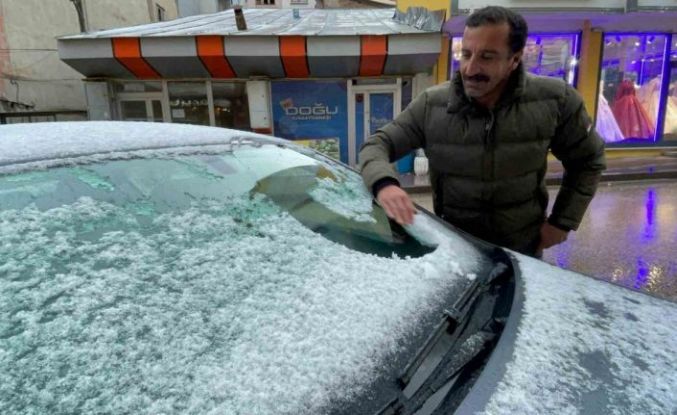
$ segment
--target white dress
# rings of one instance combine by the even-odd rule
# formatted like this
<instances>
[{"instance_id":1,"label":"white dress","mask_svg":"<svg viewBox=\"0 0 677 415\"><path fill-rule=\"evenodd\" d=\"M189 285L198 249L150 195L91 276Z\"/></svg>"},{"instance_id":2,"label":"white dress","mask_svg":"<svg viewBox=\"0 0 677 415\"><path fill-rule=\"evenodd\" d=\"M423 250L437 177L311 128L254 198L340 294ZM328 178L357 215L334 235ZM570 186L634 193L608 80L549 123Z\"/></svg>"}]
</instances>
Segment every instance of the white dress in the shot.
<instances>
[{"instance_id":1,"label":"white dress","mask_svg":"<svg viewBox=\"0 0 677 415\"><path fill-rule=\"evenodd\" d=\"M655 125L658 114L661 83L660 77L652 79L652 80L641 87L637 95L640 102L651 118L652 123ZM665 121L664 134L677 134L677 97L670 95L667 98L667 104L665 116Z\"/></svg>"},{"instance_id":2,"label":"white dress","mask_svg":"<svg viewBox=\"0 0 677 415\"><path fill-rule=\"evenodd\" d=\"M605 142L610 143L621 141L625 139L625 138L605 97L600 93L599 97L598 110L596 122L596 130L600 136L604 139Z\"/></svg>"}]
</instances>

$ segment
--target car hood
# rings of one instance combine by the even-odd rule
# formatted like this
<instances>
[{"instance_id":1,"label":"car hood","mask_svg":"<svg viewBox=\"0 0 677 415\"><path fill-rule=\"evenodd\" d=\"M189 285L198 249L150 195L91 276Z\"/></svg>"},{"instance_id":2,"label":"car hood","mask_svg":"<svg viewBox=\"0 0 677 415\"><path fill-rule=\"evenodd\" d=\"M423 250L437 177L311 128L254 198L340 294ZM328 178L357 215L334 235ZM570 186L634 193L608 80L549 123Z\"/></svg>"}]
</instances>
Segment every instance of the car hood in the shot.
<instances>
[{"instance_id":1,"label":"car hood","mask_svg":"<svg viewBox=\"0 0 677 415\"><path fill-rule=\"evenodd\" d=\"M500 340L481 376L456 413L514 414L577 413L585 414L620 413L675 413L677 406L677 356L674 348L677 343L677 304L554 267L536 259L513 253L516 275L516 290L511 314Z\"/></svg>"},{"instance_id":2,"label":"car hood","mask_svg":"<svg viewBox=\"0 0 677 415\"><path fill-rule=\"evenodd\" d=\"M56 122L6 125L0 127L0 170L9 164L34 163L43 162L47 160L86 156L105 153L177 147L185 147L211 145L225 145L241 140L259 143L290 144L290 142L269 136L231 129L189 125L140 122L88 121L86 122Z\"/></svg>"}]
</instances>

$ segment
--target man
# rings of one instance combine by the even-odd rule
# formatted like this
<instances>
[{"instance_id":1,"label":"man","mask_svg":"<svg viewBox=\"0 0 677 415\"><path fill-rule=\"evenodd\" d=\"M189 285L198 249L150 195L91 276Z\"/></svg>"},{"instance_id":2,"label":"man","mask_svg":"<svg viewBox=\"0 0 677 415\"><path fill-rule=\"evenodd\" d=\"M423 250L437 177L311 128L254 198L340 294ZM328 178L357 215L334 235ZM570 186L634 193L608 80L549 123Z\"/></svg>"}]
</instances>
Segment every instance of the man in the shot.
<instances>
[{"instance_id":1,"label":"man","mask_svg":"<svg viewBox=\"0 0 677 415\"><path fill-rule=\"evenodd\" d=\"M561 80L530 75L524 71L521 61L527 35L527 25L523 17L505 8L492 6L477 10L467 19L462 41L461 68L451 81L427 90L416 98L396 119L369 138L360 151L360 168L364 180L388 215L401 224L411 224L415 210L410 198L399 186L396 173L390 163L417 148L424 148L429 160L434 210L436 214L453 225L478 237L529 255L540 257L543 250L566 240L569 231L577 229L584 213L595 192L605 163L603 142L596 133L578 92ZM546 219L548 196L544 181L548 149L562 162L565 170L563 181L550 216Z\"/></svg>"}]
</instances>

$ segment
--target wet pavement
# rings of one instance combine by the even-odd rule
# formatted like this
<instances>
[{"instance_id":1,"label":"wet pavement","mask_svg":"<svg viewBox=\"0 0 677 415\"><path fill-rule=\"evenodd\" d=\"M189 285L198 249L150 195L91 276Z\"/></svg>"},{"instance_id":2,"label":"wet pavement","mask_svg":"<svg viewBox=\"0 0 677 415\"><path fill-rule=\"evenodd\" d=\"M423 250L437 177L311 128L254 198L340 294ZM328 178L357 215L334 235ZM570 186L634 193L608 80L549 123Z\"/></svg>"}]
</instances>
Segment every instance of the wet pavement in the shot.
<instances>
[{"instance_id":1,"label":"wet pavement","mask_svg":"<svg viewBox=\"0 0 677 415\"><path fill-rule=\"evenodd\" d=\"M552 264L657 296L677 301L677 179L658 181L616 182L602 183L585 216L578 231L570 233L568 241L545 251L543 260ZM414 200L431 211L431 198L429 193L413 195ZM552 186L550 190L552 203L558 187Z\"/></svg>"},{"instance_id":2,"label":"wet pavement","mask_svg":"<svg viewBox=\"0 0 677 415\"><path fill-rule=\"evenodd\" d=\"M545 251L543 259L547 262L588 275L607 280L635 290L648 292L677 302L677 180L670 181L602 183L577 232L571 232L567 242ZM551 188L551 200L556 193L556 188Z\"/></svg>"}]
</instances>

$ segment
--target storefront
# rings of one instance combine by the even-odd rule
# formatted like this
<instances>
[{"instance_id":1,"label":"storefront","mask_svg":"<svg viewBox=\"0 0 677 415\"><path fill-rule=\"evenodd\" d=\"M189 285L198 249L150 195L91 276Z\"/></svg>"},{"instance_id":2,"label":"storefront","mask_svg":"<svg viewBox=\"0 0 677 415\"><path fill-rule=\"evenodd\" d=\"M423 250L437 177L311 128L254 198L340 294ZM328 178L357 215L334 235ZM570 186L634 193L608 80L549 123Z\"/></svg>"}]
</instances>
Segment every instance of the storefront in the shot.
<instances>
[{"instance_id":1,"label":"storefront","mask_svg":"<svg viewBox=\"0 0 677 415\"><path fill-rule=\"evenodd\" d=\"M526 70L534 74L554 77L562 79L575 86L577 74L577 64L580 58L580 31L571 33L533 33L528 36L522 60ZM461 42L462 36L453 36L451 44L452 50L450 68L450 79L460 66Z\"/></svg>"},{"instance_id":2,"label":"storefront","mask_svg":"<svg viewBox=\"0 0 677 415\"><path fill-rule=\"evenodd\" d=\"M250 129L246 82L196 81L140 81L108 80L112 93L112 100L115 106L114 119L129 121L169 122L208 125L246 130Z\"/></svg>"},{"instance_id":3,"label":"storefront","mask_svg":"<svg viewBox=\"0 0 677 415\"><path fill-rule=\"evenodd\" d=\"M677 36L663 33L605 33L601 69L597 117L597 130L607 143L613 146L645 146L677 144Z\"/></svg>"},{"instance_id":4,"label":"storefront","mask_svg":"<svg viewBox=\"0 0 677 415\"><path fill-rule=\"evenodd\" d=\"M232 10L149 25L71 36L59 39L59 52L62 60L85 75L90 119L105 119L199 124L255 131L290 139L317 149L353 166L357 161L357 152L365 138L379 127L393 119L415 94L431 84L429 73L437 61L441 48L441 15L429 14L423 19L428 25L420 26L421 21L400 13L394 20L392 10L300 10L252 10L244 10L248 30L238 30ZM405 22L416 22L417 28Z\"/></svg>"},{"instance_id":5,"label":"storefront","mask_svg":"<svg viewBox=\"0 0 677 415\"><path fill-rule=\"evenodd\" d=\"M412 99L412 78L397 78L369 79L294 81L275 81L271 82L273 108L274 130L276 135L298 141L340 160L355 164L357 160L357 151L368 136L393 119Z\"/></svg>"},{"instance_id":6,"label":"storefront","mask_svg":"<svg viewBox=\"0 0 677 415\"><path fill-rule=\"evenodd\" d=\"M606 142L609 149L663 148L677 145L677 33L677 7L657 6L640 4L632 11L625 5L599 0L598 4L588 10L581 6L550 5L543 2L530 3L519 10L528 22L530 32L523 59L526 69L531 73L563 79L577 88L583 97L588 111L595 119L596 129ZM470 11L462 8L468 2L460 1L459 14L445 23L444 30L451 39L450 77L458 68L465 19ZM473 8L482 6L473 2Z\"/></svg>"}]
</instances>

